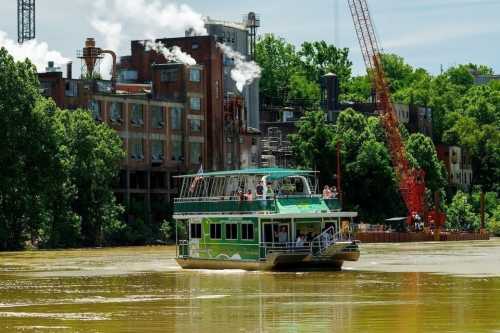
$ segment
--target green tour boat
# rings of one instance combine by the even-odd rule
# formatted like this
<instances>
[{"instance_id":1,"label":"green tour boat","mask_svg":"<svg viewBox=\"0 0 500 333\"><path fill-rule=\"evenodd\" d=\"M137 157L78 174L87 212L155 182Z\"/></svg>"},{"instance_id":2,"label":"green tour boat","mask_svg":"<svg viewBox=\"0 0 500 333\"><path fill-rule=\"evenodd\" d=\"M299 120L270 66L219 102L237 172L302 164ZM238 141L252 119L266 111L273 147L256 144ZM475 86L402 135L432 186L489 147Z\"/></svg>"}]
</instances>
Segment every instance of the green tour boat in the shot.
<instances>
[{"instance_id":1,"label":"green tour boat","mask_svg":"<svg viewBox=\"0 0 500 333\"><path fill-rule=\"evenodd\" d=\"M316 195L316 175L315 171L275 168L257 168L251 169L204 173L200 171L196 174L180 176L182 182L180 196L174 202L174 216L176 223L177 262L182 267L188 269L240 269L251 270L322 269L339 270L344 261L357 261L360 254L357 242L351 236L350 227L357 212L342 212L335 191L325 195Z\"/></svg>"}]
</instances>

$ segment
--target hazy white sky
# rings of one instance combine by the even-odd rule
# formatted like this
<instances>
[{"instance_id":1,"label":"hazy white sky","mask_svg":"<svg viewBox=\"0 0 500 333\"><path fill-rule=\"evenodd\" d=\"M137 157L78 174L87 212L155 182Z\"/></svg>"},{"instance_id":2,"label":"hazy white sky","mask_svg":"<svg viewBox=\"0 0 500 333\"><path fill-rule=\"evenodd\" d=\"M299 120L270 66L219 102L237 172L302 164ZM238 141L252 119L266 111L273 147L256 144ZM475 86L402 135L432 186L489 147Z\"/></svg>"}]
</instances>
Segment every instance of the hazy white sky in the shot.
<instances>
[{"instance_id":1,"label":"hazy white sky","mask_svg":"<svg viewBox=\"0 0 500 333\"><path fill-rule=\"evenodd\" d=\"M412 65L425 68L436 74L442 64L445 68L456 64L470 62L489 65L500 74L500 0L369 0L380 43L385 51L400 54ZM202 15L224 20L241 20L242 16L249 11L254 11L261 15L261 26L260 33L272 32L297 45L306 40L325 40L343 47L351 47L351 58L355 65L355 73L362 73L364 69L346 0L255 0L251 1L225 0L201 0L165 1L161 3L184 3ZM96 37L99 43L104 43L103 38L94 31L90 24L94 3L107 0L37 0L37 39L48 43L50 49L60 51L66 58L75 58L76 50L81 47L86 37ZM17 0L0 0L0 31L4 31L10 39L17 40L16 6ZM124 55L129 53L128 46L123 42L118 53ZM136 35L130 32L127 38L139 39L145 38L139 30Z\"/></svg>"}]
</instances>

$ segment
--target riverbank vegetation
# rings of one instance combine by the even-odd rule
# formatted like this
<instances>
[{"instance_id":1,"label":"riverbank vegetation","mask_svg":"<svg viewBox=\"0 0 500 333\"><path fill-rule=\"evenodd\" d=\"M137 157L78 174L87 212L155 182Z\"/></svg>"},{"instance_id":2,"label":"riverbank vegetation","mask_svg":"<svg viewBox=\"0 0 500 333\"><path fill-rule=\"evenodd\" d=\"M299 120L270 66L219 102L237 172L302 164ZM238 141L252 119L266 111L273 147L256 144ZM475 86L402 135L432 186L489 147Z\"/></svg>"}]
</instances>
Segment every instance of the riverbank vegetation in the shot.
<instances>
[{"instance_id":1,"label":"riverbank vegetation","mask_svg":"<svg viewBox=\"0 0 500 333\"><path fill-rule=\"evenodd\" d=\"M324 42L305 43L298 49L283 39L272 35L267 35L259 40L257 60L262 67L261 92L264 97L284 106L295 104L307 111L298 123L298 132L290 137L298 166L313 168L321 172L320 184L333 184L336 171L336 145L340 145L342 161L342 184L346 208L358 210L362 218L368 221L379 221L384 218L405 214L398 191L383 132L377 117L367 117L349 108L339 114L336 124L325 123L325 114L319 110L320 100L320 77L330 72L336 73L339 79L341 103L369 103L373 94L371 82L367 75L351 76L352 64L349 60L349 50L337 48ZM409 134L405 126L400 127L405 140L408 157L412 164L425 170L428 190L428 204L432 205L432 192L441 192L442 203L449 217L446 227L462 230L476 230L480 227L481 209L481 197L484 198L484 218L490 231L500 234L500 81L493 81L485 85L474 85L474 75L492 75L494 70L486 66L472 64L458 65L450 68L438 75L432 75L423 68L414 68L397 55L385 54L382 59L394 102L416 105L432 109L432 138L419 134ZM435 143L461 146L470 156L473 174L472 185L466 190L447 186L448 176L444 167L437 157Z\"/></svg>"},{"instance_id":2,"label":"riverbank vegetation","mask_svg":"<svg viewBox=\"0 0 500 333\"><path fill-rule=\"evenodd\" d=\"M0 138L2 145L0 152L0 250L23 249L27 243L40 247L63 247L94 246L106 244L121 225L120 216L123 210L116 202L112 189L123 156L122 143L116 132L104 125L95 122L89 112L82 110L70 111L58 109L53 102L41 97L39 90L39 84L35 68L29 61L15 62L5 49L0 49L0 123L2 127Z\"/></svg>"}]
</instances>

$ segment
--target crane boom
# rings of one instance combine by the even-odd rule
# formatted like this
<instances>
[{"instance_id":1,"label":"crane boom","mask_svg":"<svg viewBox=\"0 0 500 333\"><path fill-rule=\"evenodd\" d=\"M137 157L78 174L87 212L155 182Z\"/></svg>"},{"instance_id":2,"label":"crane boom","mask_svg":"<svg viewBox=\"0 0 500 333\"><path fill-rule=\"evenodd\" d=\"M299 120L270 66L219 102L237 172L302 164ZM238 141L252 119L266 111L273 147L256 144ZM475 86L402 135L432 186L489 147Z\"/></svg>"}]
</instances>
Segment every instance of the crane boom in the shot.
<instances>
[{"instance_id":1,"label":"crane boom","mask_svg":"<svg viewBox=\"0 0 500 333\"><path fill-rule=\"evenodd\" d=\"M390 91L386 78L381 58L381 54L375 32L373 23L366 0L348 0L350 10L368 74L373 80L377 98L377 107L380 113L381 122L384 129L392 162L399 185L399 189L405 204L408 210L408 223L411 223L413 214L425 215L424 196L425 190L424 171L419 169L414 169L410 167L402 137L399 128L399 122L393 105L391 101Z\"/></svg>"}]
</instances>

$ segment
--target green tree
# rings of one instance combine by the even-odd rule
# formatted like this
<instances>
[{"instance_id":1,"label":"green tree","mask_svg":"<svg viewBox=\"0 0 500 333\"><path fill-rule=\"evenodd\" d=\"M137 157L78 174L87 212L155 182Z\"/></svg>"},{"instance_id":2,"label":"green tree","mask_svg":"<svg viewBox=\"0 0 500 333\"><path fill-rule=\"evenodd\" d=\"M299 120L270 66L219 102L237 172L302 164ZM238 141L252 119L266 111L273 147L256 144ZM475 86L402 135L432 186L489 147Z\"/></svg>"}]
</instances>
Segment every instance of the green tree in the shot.
<instances>
[{"instance_id":1,"label":"green tree","mask_svg":"<svg viewBox=\"0 0 500 333\"><path fill-rule=\"evenodd\" d=\"M89 246L101 245L103 241L103 228L108 224L115 224L121 211L115 200L112 188L117 177L120 163L124 155L121 141L116 132L104 124L98 124L92 118L90 112L83 110L70 111L60 110L54 114L54 120L57 125L58 131L63 139L62 145L67 154L67 161L70 179L76 190L72 202L73 209L81 218L81 234L84 245Z\"/></svg>"},{"instance_id":2,"label":"green tree","mask_svg":"<svg viewBox=\"0 0 500 333\"><path fill-rule=\"evenodd\" d=\"M336 74L340 82L341 90L348 81L351 75L352 62L349 59L349 49L345 48L340 49L323 41L316 41L314 42L304 42L301 46L301 48L298 53L300 60L300 67L310 81L313 82L319 83L322 76L330 72Z\"/></svg>"},{"instance_id":3,"label":"green tree","mask_svg":"<svg viewBox=\"0 0 500 333\"><path fill-rule=\"evenodd\" d=\"M320 88L318 84L310 81L302 74L296 73L292 75L290 81L288 99L290 103L297 100L301 101L304 107L309 108L319 107L320 93Z\"/></svg>"},{"instance_id":4,"label":"green tree","mask_svg":"<svg viewBox=\"0 0 500 333\"><path fill-rule=\"evenodd\" d=\"M358 210L360 218L373 222L382 223L385 218L392 217L398 215L402 212L401 200L397 191L397 184L394 177L394 173L387 148L384 143L372 139L368 139L362 143L355 160L351 161L343 159L343 187L345 190L345 203L347 207Z\"/></svg>"},{"instance_id":5,"label":"green tree","mask_svg":"<svg viewBox=\"0 0 500 333\"><path fill-rule=\"evenodd\" d=\"M414 71L412 66L406 63L403 58L397 55L393 54L382 54L382 62L384 69L385 74L388 81L389 87L393 93L403 88L409 87L413 80Z\"/></svg>"},{"instance_id":6,"label":"green tree","mask_svg":"<svg viewBox=\"0 0 500 333\"><path fill-rule=\"evenodd\" d=\"M257 43L256 60L262 69L260 83L261 95L265 98L273 99L273 103L283 105L294 102L303 102L306 107L312 108L319 104L320 94L320 81L322 76L330 72L336 73L340 81L341 90L344 91L351 74L352 64L348 57L348 48L340 49L323 41L311 42L304 42L298 51L294 46L286 41L271 34L267 34L259 39Z\"/></svg>"},{"instance_id":7,"label":"green tree","mask_svg":"<svg viewBox=\"0 0 500 333\"><path fill-rule=\"evenodd\" d=\"M297 163L302 167L320 171L320 184L332 184L335 172L335 142L333 126L325 122L325 113L321 111L306 112L298 123L297 133L289 136Z\"/></svg>"},{"instance_id":8,"label":"green tree","mask_svg":"<svg viewBox=\"0 0 500 333\"><path fill-rule=\"evenodd\" d=\"M466 193L458 191L453 198L450 204L446 210L447 217L446 222L446 226L448 229L463 230L477 230L479 227L479 221L478 217L474 213L473 208Z\"/></svg>"},{"instance_id":9,"label":"green tree","mask_svg":"<svg viewBox=\"0 0 500 333\"><path fill-rule=\"evenodd\" d=\"M465 148L470 156L473 173L473 184L480 186L482 199L487 191L500 192L500 105L499 101L500 97L500 92L492 90L489 86L475 87L469 90L465 96L461 99L461 108L449 115L448 118L450 124L449 128L444 135L445 140L449 143L458 144ZM484 226L484 211L481 212L482 220L481 222Z\"/></svg>"},{"instance_id":10,"label":"green tree","mask_svg":"<svg viewBox=\"0 0 500 333\"><path fill-rule=\"evenodd\" d=\"M268 97L272 97L276 99L276 103L284 104L287 98L290 82L293 74L297 73L297 68L299 60L294 46L283 39L271 34L266 34L258 40L256 48L256 61L262 69L262 74L260 80L260 86L261 94Z\"/></svg>"},{"instance_id":11,"label":"green tree","mask_svg":"<svg viewBox=\"0 0 500 333\"><path fill-rule=\"evenodd\" d=\"M342 101L345 101L363 103L368 102L372 96L373 85L370 79L366 74L362 76L356 76L351 78L347 83L344 91L340 97Z\"/></svg>"},{"instance_id":12,"label":"green tree","mask_svg":"<svg viewBox=\"0 0 500 333\"><path fill-rule=\"evenodd\" d=\"M411 134L406 143L407 152L413 167L422 169L425 173L425 177L426 187L430 189L433 193L437 191L443 191L447 183L445 174L446 172L442 163L437 157L437 153L434 145L432 139L422 134L418 133L416 134Z\"/></svg>"},{"instance_id":13,"label":"green tree","mask_svg":"<svg viewBox=\"0 0 500 333\"><path fill-rule=\"evenodd\" d=\"M23 62L15 62L5 49L0 48L0 122L2 126L0 137L3 147L0 152L0 249L18 249L23 247L26 240L37 241L39 228L54 216L49 206L53 199L52 194L60 190L61 183L59 179L62 167L57 159L57 141L56 136L52 128L48 109L54 107L45 102L40 96L38 88L39 84L34 66L27 60Z\"/></svg>"}]
</instances>

